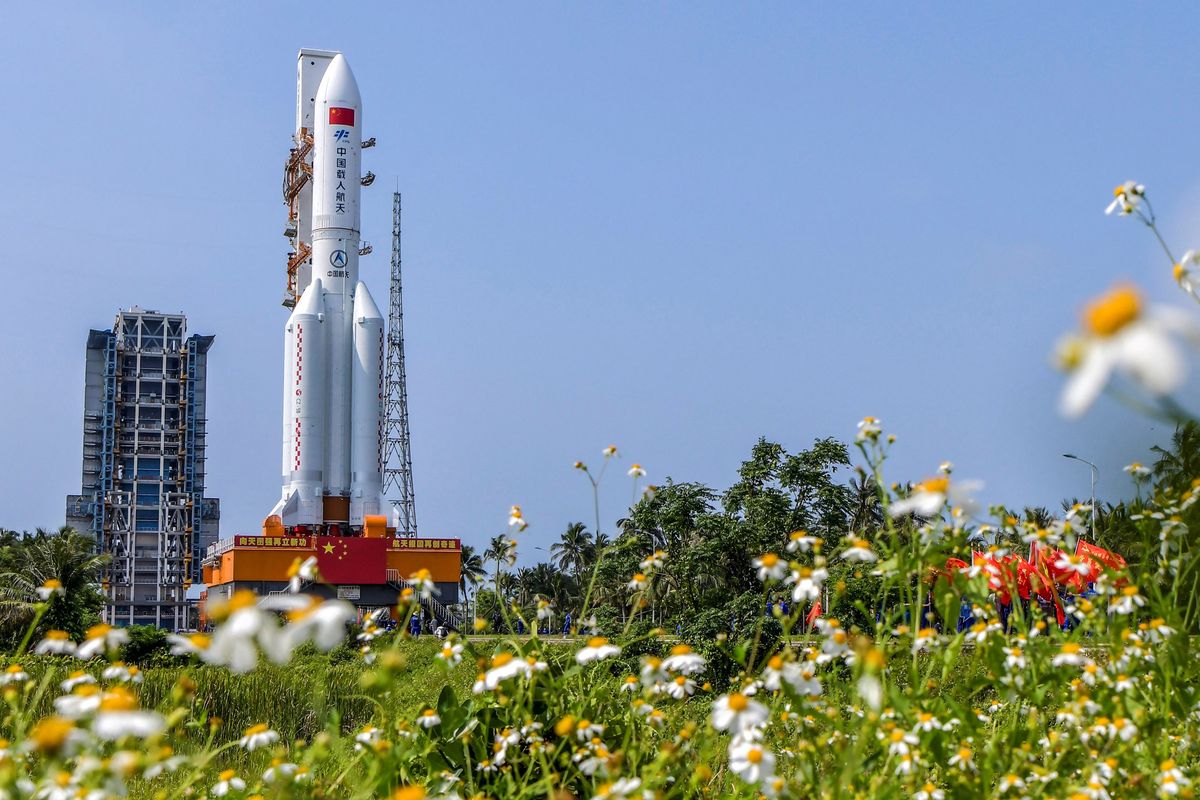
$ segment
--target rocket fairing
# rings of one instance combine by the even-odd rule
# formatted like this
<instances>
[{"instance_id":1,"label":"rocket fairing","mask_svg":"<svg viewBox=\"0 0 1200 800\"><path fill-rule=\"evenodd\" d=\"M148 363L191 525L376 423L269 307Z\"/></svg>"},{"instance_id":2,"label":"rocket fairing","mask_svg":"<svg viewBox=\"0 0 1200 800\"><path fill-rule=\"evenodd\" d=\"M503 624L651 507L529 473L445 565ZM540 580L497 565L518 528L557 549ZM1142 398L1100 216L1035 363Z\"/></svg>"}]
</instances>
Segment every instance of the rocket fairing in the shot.
<instances>
[{"instance_id":1,"label":"rocket fairing","mask_svg":"<svg viewBox=\"0 0 1200 800\"><path fill-rule=\"evenodd\" d=\"M330 60L313 99L311 219L311 279L297 288L299 295L285 328L282 471L282 497L271 513L286 530L300 528L308 532L346 534L362 531L366 517L384 514L382 470L383 438L384 319L364 283L359 281L362 101L353 75L344 57L339 53Z\"/></svg>"}]
</instances>

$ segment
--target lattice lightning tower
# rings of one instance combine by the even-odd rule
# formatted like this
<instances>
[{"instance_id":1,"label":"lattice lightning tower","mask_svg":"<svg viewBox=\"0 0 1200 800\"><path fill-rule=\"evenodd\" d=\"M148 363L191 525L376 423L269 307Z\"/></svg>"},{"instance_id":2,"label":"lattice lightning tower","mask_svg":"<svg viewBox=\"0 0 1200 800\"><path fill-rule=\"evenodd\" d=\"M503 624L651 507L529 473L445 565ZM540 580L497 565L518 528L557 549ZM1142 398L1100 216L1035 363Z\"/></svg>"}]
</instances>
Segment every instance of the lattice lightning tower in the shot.
<instances>
[{"instance_id":1,"label":"lattice lightning tower","mask_svg":"<svg viewBox=\"0 0 1200 800\"><path fill-rule=\"evenodd\" d=\"M397 536L416 537L417 529L413 483L404 353L401 253L401 195L397 191L393 196L393 216L391 270L386 365L385 415L384 493L398 511Z\"/></svg>"}]
</instances>

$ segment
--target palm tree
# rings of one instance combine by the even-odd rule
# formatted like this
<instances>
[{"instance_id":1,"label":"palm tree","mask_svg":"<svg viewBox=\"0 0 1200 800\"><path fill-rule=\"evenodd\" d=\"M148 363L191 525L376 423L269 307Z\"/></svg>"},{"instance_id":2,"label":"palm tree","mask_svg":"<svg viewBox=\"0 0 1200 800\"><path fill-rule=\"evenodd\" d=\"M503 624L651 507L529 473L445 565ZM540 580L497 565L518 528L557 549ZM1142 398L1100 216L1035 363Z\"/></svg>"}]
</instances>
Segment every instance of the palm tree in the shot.
<instances>
[{"instance_id":1,"label":"palm tree","mask_svg":"<svg viewBox=\"0 0 1200 800\"><path fill-rule=\"evenodd\" d=\"M507 538L503 533L495 536L489 541L489 545L482 555L482 559L488 562L495 562L494 580L496 589L499 593L499 577L501 574L501 562L507 560L509 551L509 543Z\"/></svg>"},{"instance_id":2,"label":"palm tree","mask_svg":"<svg viewBox=\"0 0 1200 800\"><path fill-rule=\"evenodd\" d=\"M850 478L850 515L849 526L851 531L857 532L874 531L883 527L884 516L879 497L878 485L873 476L863 473L857 478Z\"/></svg>"},{"instance_id":3,"label":"palm tree","mask_svg":"<svg viewBox=\"0 0 1200 800\"><path fill-rule=\"evenodd\" d=\"M587 561L588 552L592 545L592 541L583 523L579 522L569 523L567 528L561 536L560 541L551 546L551 554L560 569L569 570L576 576Z\"/></svg>"},{"instance_id":4,"label":"palm tree","mask_svg":"<svg viewBox=\"0 0 1200 800\"><path fill-rule=\"evenodd\" d=\"M460 589L466 594L468 586L477 587L486 575L486 568L483 556L476 552L474 547L470 545L462 545L460 557Z\"/></svg>"},{"instance_id":5,"label":"palm tree","mask_svg":"<svg viewBox=\"0 0 1200 800\"><path fill-rule=\"evenodd\" d=\"M40 599L36 591L50 581L58 581L63 590L63 594L53 597L42 622L43 627L64 630L80 639L95 620L105 601L99 585L108 556L97 554L93 539L65 525L56 532L38 531L15 549L12 569L0 574L0 620L6 623L20 625L28 623L35 613L35 605Z\"/></svg>"}]
</instances>

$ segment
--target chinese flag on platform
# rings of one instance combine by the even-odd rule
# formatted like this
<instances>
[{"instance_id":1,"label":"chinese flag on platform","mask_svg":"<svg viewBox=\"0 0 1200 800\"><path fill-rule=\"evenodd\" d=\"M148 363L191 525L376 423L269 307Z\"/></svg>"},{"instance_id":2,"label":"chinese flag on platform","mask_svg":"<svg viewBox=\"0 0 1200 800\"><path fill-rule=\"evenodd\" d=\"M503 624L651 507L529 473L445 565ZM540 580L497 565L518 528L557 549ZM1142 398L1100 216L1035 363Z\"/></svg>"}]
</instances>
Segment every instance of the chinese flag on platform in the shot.
<instances>
[{"instance_id":1,"label":"chinese flag on platform","mask_svg":"<svg viewBox=\"0 0 1200 800\"><path fill-rule=\"evenodd\" d=\"M387 540L383 538L341 537L316 537L316 552L318 569L323 580L330 584L384 584L386 575L386 552Z\"/></svg>"},{"instance_id":2,"label":"chinese flag on platform","mask_svg":"<svg viewBox=\"0 0 1200 800\"><path fill-rule=\"evenodd\" d=\"M822 613L822 608L821 603L818 599L813 605L806 617L806 624L810 629Z\"/></svg>"},{"instance_id":3,"label":"chinese flag on platform","mask_svg":"<svg viewBox=\"0 0 1200 800\"><path fill-rule=\"evenodd\" d=\"M355 122L355 110L351 108L330 107L329 112L329 124L334 125L354 126Z\"/></svg>"}]
</instances>

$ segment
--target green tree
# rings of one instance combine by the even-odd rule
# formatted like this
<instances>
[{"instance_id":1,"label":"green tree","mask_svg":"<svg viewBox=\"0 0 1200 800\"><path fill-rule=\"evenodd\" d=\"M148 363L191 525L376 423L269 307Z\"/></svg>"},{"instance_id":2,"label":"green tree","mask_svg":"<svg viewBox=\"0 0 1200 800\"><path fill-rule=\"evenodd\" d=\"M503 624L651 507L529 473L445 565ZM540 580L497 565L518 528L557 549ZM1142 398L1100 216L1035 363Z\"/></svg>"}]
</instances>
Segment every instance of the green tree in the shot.
<instances>
[{"instance_id":1,"label":"green tree","mask_svg":"<svg viewBox=\"0 0 1200 800\"><path fill-rule=\"evenodd\" d=\"M93 539L66 526L55 532L39 530L32 536L25 538L15 552L11 569L0 573L0 619L10 635L28 625L35 613L35 606L40 600L37 590L49 581L56 580L64 591L51 597L49 607L39 626L40 630L58 629L67 631L75 638L82 638L89 627L97 621L105 600L99 584L107 557L96 553Z\"/></svg>"},{"instance_id":2,"label":"green tree","mask_svg":"<svg viewBox=\"0 0 1200 800\"><path fill-rule=\"evenodd\" d=\"M560 540L551 546L551 554L559 568L576 576L589 560L589 554L593 549L593 542L584 524L580 522L574 522L569 524L567 528L560 536Z\"/></svg>"},{"instance_id":3,"label":"green tree","mask_svg":"<svg viewBox=\"0 0 1200 800\"><path fill-rule=\"evenodd\" d=\"M486 568L483 557L477 552L473 546L464 544L461 549L460 560L460 589L465 595L469 586L477 587L486 575Z\"/></svg>"}]
</instances>

